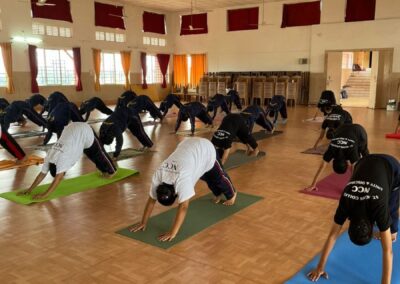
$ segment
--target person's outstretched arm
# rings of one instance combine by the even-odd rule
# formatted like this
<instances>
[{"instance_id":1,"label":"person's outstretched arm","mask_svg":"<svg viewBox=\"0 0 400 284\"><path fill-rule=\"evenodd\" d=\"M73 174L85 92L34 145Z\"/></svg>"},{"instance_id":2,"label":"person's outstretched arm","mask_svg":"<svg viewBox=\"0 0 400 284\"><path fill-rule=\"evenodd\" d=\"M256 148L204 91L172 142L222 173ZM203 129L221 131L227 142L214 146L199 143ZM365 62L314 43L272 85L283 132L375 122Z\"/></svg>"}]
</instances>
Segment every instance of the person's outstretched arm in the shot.
<instances>
[{"instance_id":1,"label":"person's outstretched arm","mask_svg":"<svg viewBox=\"0 0 400 284\"><path fill-rule=\"evenodd\" d=\"M325 267L330 253L331 252L340 233L342 226L335 223L332 226L331 230L327 239L324 245L319 262L317 268L314 269L307 274L308 278L312 281L314 282L318 281L321 276L327 279L328 279L328 275L325 271Z\"/></svg>"},{"instance_id":2,"label":"person's outstretched arm","mask_svg":"<svg viewBox=\"0 0 400 284\"><path fill-rule=\"evenodd\" d=\"M380 232L380 236L383 253L382 252L383 262L383 266L381 282L383 284L390 284L391 282L393 259L392 238L390 228L384 232Z\"/></svg>"},{"instance_id":3,"label":"person's outstretched arm","mask_svg":"<svg viewBox=\"0 0 400 284\"><path fill-rule=\"evenodd\" d=\"M172 227L170 231L159 236L159 241L172 241L175 237L179 231L183 223L186 216L187 210L189 206L189 200L187 200L179 204L177 213Z\"/></svg>"},{"instance_id":4,"label":"person's outstretched arm","mask_svg":"<svg viewBox=\"0 0 400 284\"><path fill-rule=\"evenodd\" d=\"M29 189L22 191L16 194L19 195L26 195L31 193L33 189L37 187L43 180L47 175L47 173L40 172L37 176L32 184Z\"/></svg>"},{"instance_id":5,"label":"person's outstretched arm","mask_svg":"<svg viewBox=\"0 0 400 284\"><path fill-rule=\"evenodd\" d=\"M316 185L319 177L322 172L325 168L328 163L323 160L322 161L319 168L318 169L315 175L311 185L306 189L310 191L317 190Z\"/></svg>"},{"instance_id":6,"label":"person's outstretched arm","mask_svg":"<svg viewBox=\"0 0 400 284\"><path fill-rule=\"evenodd\" d=\"M63 173L56 174L56 175L51 184L49 188L43 193L37 194L32 197L34 199L42 199L48 197L58 186L62 180L64 176L65 172L61 172Z\"/></svg>"},{"instance_id":7,"label":"person's outstretched arm","mask_svg":"<svg viewBox=\"0 0 400 284\"><path fill-rule=\"evenodd\" d=\"M154 207L156 200L150 197L149 197L144 210L143 216L141 222L136 224L129 228L129 231L134 232L140 231L144 231L146 228L148 220L150 217Z\"/></svg>"}]
</instances>

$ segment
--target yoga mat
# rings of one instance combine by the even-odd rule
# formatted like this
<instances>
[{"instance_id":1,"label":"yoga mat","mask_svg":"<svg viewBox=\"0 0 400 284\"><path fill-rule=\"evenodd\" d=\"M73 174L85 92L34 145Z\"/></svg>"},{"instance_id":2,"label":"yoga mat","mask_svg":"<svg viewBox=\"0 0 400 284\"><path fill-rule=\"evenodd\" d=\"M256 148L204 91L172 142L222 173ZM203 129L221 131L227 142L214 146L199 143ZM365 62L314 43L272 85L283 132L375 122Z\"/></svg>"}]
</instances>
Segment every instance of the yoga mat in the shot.
<instances>
[{"instance_id":1,"label":"yoga mat","mask_svg":"<svg viewBox=\"0 0 400 284\"><path fill-rule=\"evenodd\" d=\"M259 153L257 156L249 156L247 155L245 150L238 150L231 154L230 154L227 160L224 165L224 169L226 170L230 170L231 169L236 168L244 164L255 161L262 158L262 157L266 156L266 153L261 151Z\"/></svg>"},{"instance_id":2,"label":"yoga mat","mask_svg":"<svg viewBox=\"0 0 400 284\"><path fill-rule=\"evenodd\" d=\"M130 148L126 148L128 149L123 149L117 159L117 161L124 160L130 158L131 158L142 155L148 153L153 153L156 151L152 151L148 149L147 149L144 151L136 149ZM108 152L109 155L112 156L114 152Z\"/></svg>"},{"instance_id":3,"label":"yoga mat","mask_svg":"<svg viewBox=\"0 0 400 284\"><path fill-rule=\"evenodd\" d=\"M386 134L385 137L391 139L400 139L400 133L393 133L389 134Z\"/></svg>"},{"instance_id":4,"label":"yoga mat","mask_svg":"<svg viewBox=\"0 0 400 284\"><path fill-rule=\"evenodd\" d=\"M128 230L130 226L124 229L117 231L116 233L160 248L167 249L187 239L209 227L251 205L263 199L262 197L252 195L239 192L234 206L225 206L221 204L215 204L211 201L213 197L211 193L191 201L189 206L185 220L177 236L170 242L161 242L157 239L159 235L169 231L173 223L177 209L175 208L166 211L150 218L145 231L133 233Z\"/></svg>"},{"instance_id":5,"label":"yoga mat","mask_svg":"<svg viewBox=\"0 0 400 284\"><path fill-rule=\"evenodd\" d=\"M304 189L299 192L307 194L339 200L344 189L351 177L351 171L349 168L346 173L341 175L333 173L318 182L316 186L319 189L316 191L307 191Z\"/></svg>"},{"instance_id":6,"label":"yoga mat","mask_svg":"<svg viewBox=\"0 0 400 284\"><path fill-rule=\"evenodd\" d=\"M1 197L20 204L27 205L34 203L38 203L70 195L79 192L85 191L113 183L126 178L135 174L139 173L138 171L129 169L119 168L117 172L113 178L103 178L99 172L95 172L77 177L69 179L64 179L60 184L56 190L48 197L44 199L34 200L30 196L43 192L48 189L50 184L41 185L34 189L31 195L23 196L16 196L17 191L2 193L0 196Z\"/></svg>"},{"instance_id":7,"label":"yoga mat","mask_svg":"<svg viewBox=\"0 0 400 284\"><path fill-rule=\"evenodd\" d=\"M325 118L320 116L316 117L315 119L313 118L304 119L303 122L319 123L322 123L323 122Z\"/></svg>"},{"instance_id":8,"label":"yoga mat","mask_svg":"<svg viewBox=\"0 0 400 284\"><path fill-rule=\"evenodd\" d=\"M253 132L252 135L256 141L262 140L268 138L279 135L283 133L283 131L274 131L274 133L272 134L264 130L259 130L261 131ZM242 142L236 137L234 140L234 142Z\"/></svg>"},{"instance_id":9,"label":"yoga mat","mask_svg":"<svg viewBox=\"0 0 400 284\"><path fill-rule=\"evenodd\" d=\"M45 132L33 130L31 131L24 131L12 134L11 134L14 139L27 138L34 137L43 136L47 134L47 131Z\"/></svg>"},{"instance_id":10,"label":"yoga mat","mask_svg":"<svg viewBox=\"0 0 400 284\"><path fill-rule=\"evenodd\" d=\"M29 166L34 165L38 165L43 163L44 159L35 155L30 155L26 160L19 164L16 163L15 160L1 160L0 163L0 170L4 170L15 169Z\"/></svg>"},{"instance_id":11,"label":"yoga mat","mask_svg":"<svg viewBox=\"0 0 400 284\"><path fill-rule=\"evenodd\" d=\"M307 149L300 153L306 154L323 155L324 155L329 146L329 144L326 144L322 145L318 145L316 149L312 148Z\"/></svg>"},{"instance_id":12,"label":"yoga mat","mask_svg":"<svg viewBox=\"0 0 400 284\"><path fill-rule=\"evenodd\" d=\"M195 136L202 134L209 133L214 131L218 128L214 127L210 127L206 128L196 128L194 133L194 137ZM186 137L190 137L191 135L191 130L184 130L180 131L177 131L176 134L182 136Z\"/></svg>"},{"instance_id":13,"label":"yoga mat","mask_svg":"<svg viewBox=\"0 0 400 284\"><path fill-rule=\"evenodd\" d=\"M345 232L338 239L329 257L326 267L326 271L329 277L329 280L322 278L316 283L337 284L366 284L381 283L382 263L382 256L381 242L377 240L373 240L368 245L362 246L355 246L350 240L347 232ZM317 255L298 273L285 283L288 284L308 284L312 283L306 276L313 268L317 267L319 259L319 255ZM400 242L398 239L393 245L393 259L392 284L400 283L400 269L398 269L400 264Z\"/></svg>"}]
</instances>

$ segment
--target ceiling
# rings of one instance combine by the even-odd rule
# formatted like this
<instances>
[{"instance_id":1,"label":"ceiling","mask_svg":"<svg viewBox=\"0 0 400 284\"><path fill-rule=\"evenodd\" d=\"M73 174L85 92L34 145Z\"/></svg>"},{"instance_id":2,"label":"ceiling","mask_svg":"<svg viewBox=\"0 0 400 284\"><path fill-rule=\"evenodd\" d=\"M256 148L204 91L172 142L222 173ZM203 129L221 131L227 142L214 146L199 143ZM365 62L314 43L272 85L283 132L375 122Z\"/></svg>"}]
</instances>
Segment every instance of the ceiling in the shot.
<instances>
[{"instance_id":1,"label":"ceiling","mask_svg":"<svg viewBox=\"0 0 400 284\"><path fill-rule=\"evenodd\" d=\"M190 11L191 5L191 0L123 0L123 2L142 7L150 9L165 11L173 12L186 11ZM243 5L254 4L261 4L263 0L194 0L193 3L195 11L201 11L210 10L218 8L237 6ZM284 0L265 0L265 2L280 2Z\"/></svg>"}]
</instances>

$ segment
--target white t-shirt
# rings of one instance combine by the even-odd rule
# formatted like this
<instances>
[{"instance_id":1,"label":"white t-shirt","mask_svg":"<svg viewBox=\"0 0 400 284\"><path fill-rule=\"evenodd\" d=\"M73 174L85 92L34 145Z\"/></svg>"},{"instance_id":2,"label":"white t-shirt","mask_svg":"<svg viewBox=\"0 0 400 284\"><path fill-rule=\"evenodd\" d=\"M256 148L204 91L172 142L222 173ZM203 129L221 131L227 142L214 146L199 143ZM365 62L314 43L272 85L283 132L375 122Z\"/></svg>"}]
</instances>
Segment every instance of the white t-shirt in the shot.
<instances>
[{"instance_id":1,"label":"white t-shirt","mask_svg":"<svg viewBox=\"0 0 400 284\"><path fill-rule=\"evenodd\" d=\"M153 176L150 192L150 198L157 199L156 191L158 186L163 183L174 185L179 203L181 203L189 199L195 195L194 187L200 177L213 168L216 160L216 151L213 145L209 140L202 138L189 138L179 143L176 149L161 165L156 171Z\"/></svg>"},{"instance_id":2,"label":"white t-shirt","mask_svg":"<svg viewBox=\"0 0 400 284\"><path fill-rule=\"evenodd\" d=\"M87 124L83 122L73 122L64 129L60 138L52 147L48 152L43 165L42 169L42 173L48 173L49 169L49 163L55 163L57 170L57 174L68 171L80 158L82 154L84 149L91 147L94 141L94 133L91 127Z\"/></svg>"}]
</instances>

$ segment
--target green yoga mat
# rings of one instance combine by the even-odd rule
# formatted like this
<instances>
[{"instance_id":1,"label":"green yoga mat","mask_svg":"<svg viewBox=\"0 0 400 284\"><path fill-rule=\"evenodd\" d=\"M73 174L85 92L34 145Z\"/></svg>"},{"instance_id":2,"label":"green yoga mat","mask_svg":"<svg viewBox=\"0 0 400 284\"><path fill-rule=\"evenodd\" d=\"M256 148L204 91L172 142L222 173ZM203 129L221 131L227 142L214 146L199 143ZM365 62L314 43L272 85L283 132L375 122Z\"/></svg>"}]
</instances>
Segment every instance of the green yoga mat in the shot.
<instances>
[{"instance_id":1,"label":"green yoga mat","mask_svg":"<svg viewBox=\"0 0 400 284\"><path fill-rule=\"evenodd\" d=\"M60 184L56 190L48 197L44 199L36 200L32 200L31 195L25 196L16 196L17 191L2 193L0 196L1 197L20 204L27 205L34 203L38 203L70 195L79 192L81 192L99 187L113 183L133 175L139 173L138 171L129 169L119 168L116 175L110 179L100 177L100 173L96 172L69 179L64 179ZM43 192L49 188L49 184L41 185L33 190L32 194L37 194Z\"/></svg>"},{"instance_id":2,"label":"green yoga mat","mask_svg":"<svg viewBox=\"0 0 400 284\"><path fill-rule=\"evenodd\" d=\"M96 119L92 119L87 121L88 124L94 124L98 123L103 122L107 119L105 118L98 118Z\"/></svg>"},{"instance_id":3,"label":"green yoga mat","mask_svg":"<svg viewBox=\"0 0 400 284\"><path fill-rule=\"evenodd\" d=\"M247 155L245 150L238 150L231 154L230 154L227 160L224 165L224 170L229 170L240 166L246 163L252 162L262 158L262 157L266 156L266 153L261 151L259 153L257 156L249 156Z\"/></svg>"},{"instance_id":4,"label":"green yoga mat","mask_svg":"<svg viewBox=\"0 0 400 284\"><path fill-rule=\"evenodd\" d=\"M167 249L183 241L209 227L251 205L263 199L263 197L242 193L238 193L235 205L231 206L225 206L221 204L215 204L210 200L214 197L211 193L192 201L189 206L185 221L175 239L170 242L161 242L156 238L163 233L168 232L172 225L176 214L176 208L171 209L158 215L151 217L144 232L142 231L133 233L128 230L129 227L118 231L116 233L160 248ZM157 204L156 206L162 206Z\"/></svg>"},{"instance_id":5,"label":"green yoga mat","mask_svg":"<svg viewBox=\"0 0 400 284\"><path fill-rule=\"evenodd\" d=\"M327 150L329 146L329 144L323 144L325 145L320 145L316 147L318 148L311 148L307 149L300 153L307 154L320 155L324 155L324 154Z\"/></svg>"}]
</instances>

